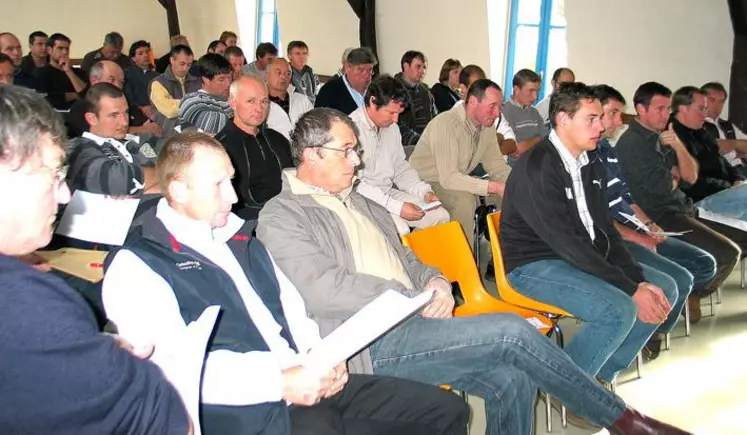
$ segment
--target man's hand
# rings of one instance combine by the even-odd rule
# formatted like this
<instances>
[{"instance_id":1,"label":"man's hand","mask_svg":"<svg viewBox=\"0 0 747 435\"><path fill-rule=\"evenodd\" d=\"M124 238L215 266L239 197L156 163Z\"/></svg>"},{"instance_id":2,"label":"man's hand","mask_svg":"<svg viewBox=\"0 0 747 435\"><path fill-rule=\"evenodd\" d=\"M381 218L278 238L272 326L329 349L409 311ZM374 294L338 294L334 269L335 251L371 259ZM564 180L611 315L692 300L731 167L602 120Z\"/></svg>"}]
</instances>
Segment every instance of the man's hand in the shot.
<instances>
[{"instance_id":1,"label":"man's hand","mask_svg":"<svg viewBox=\"0 0 747 435\"><path fill-rule=\"evenodd\" d=\"M647 324L660 324L664 322L671 310L671 306L660 288L652 284L645 282L641 282L638 287L632 298L638 309L638 319Z\"/></svg>"},{"instance_id":2,"label":"man's hand","mask_svg":"<svg viewBox=\"0 0 747 435\"><path fill-rule=\"evenodd\" d=\"M23 255L16 257L21 261L31 266L38 271L43 272L48 272L52 270L51 266L46 259L35 253L31 253Z\"/></svg>"},{"instance_id":3,"label":"man's hand","mask_svg":"<svg viewBox=\"0 0 747 435\"><path fill-rule=\"evenodd\" d=\"M654 224L653 222L648 225L648 229L650 232L657 233L662 233L665 231L655 223ZM663 235L656 236L652 235L649 237L651 237L655 240L656 244L662 243L663 242L667 240L667 236Z\"/></svg>"},{"instance_id":4,"label":"man's hand","mask_svg":"<svg viewBox=\"0 0 747 435\"><path fill-rule=\"evenodd\" d=\"M451 292L451 284L441 277L431 279L426 286L424 290L433 290L434 292L431 301L422 312L421 315L426 318L433 318L440 319L453 317L453 313L455 302Z\"/></svg>"},{"instance_id":5,"label":"man's hand","mask_svg":"<svg viewBox=\"0 0 747 435\"><path fill-rule=\"evenodd\" d=\"M673 128L673 124L670 122L667 129L660 134L660 139L661 143L668 146L673 147L681 146L682 144L680 140L675 133Z\"/></svg>"},{"instance_id":6,"label":"man's hand","mask_svg":"<svg viewBox=\"0 0 747 435\"><path fill-rule=\"evenodd\" d=\"M656 252L656 247L657 243L655 238L646 234L639 234L639 236L635 238L632 242L645 248L653 252Z\"/></svg>"},{"instance_id":7,"label":"man's hand","mask_svg":"<svg viewBox=\"0 0 747 435\"><path fill-rule=\"evenodd\" d=\"M134 356L141 359L148 359L153 354L154 350L154 345L149 345L145 346L136 348L130 343L122 337L118 335L114 334L104 334L114 339L115 343L121 348L127 351Z\"/></svg>"},{"instance_id":8,"label":"man's hand","mask_svg":"<svg viewBox=\"0 0 747 435\"><path fill-rule=\"evenodd\" d=\"M348 380L349 376L346 362L342 362L332 370L333 376L333 382L332 386L328 389L324 395L324 398L328 398L333 396L340 392L344 387Z\"/></svg>"},{"instance_id":9,"label":"man's hand","mask_svg":"<svg viewBox=\"0 0 747 435\"><path fill-rule=\"evenodd\" d=\"M440 200L434 192L429 192L425 194L424 201L427 203L438 201Z\"/></svg>"},{"instance_id":10,"label":"man's hand","mask_svg":"<svg viewBox=\"0 0 747 435\"><path fill-rule=\"evenodd\" d=\"M72 72L72 67L69 58L63 57L58 61L59 66L61 70L67 73Z\"/></svg>"},{"instance_id":11,"label":"man's hand","mask_svg":"<svg viewBox=\"0 0 747 435\"><path fill-rule=\"evenodd\" d=\"M400 213L400 217L408 221L416 221L420 219L425 216L425 212L420 208L416 205L410 202L405 202Z\"/></svg>"},{"instance_id":12,"label":"man's hand","mask_svg":"<svg viewBox=\"0 0 747 435\"><path fill-rule=\"evenodd\" d=\"M141 107L140 108L141 112L148 118L153 121L155 114L152 106L143 106Z\"/></svg>"},{"instance_id":13,"label":"man's hand","mask_svg":"<svg viewBox=\"0 0 747 435\"><path fill-rule=\"evenodd\" d=\"M489 181L488 188L488 193L491 194L496 194L502 196L504 195L505 183L493 181Z\"/></svg>"},{"instance_id":14,"label":"man's hand","mask_svg":"<svg viewBox=\"0 0 747 435\"><path fill-rule=\"evenodd\" d=\"M325 396L326 392L330 390L334 383L335 370L325 375L321 376L314 371L302 366L295 366L282 371L281 375L282 379L282 398L287 402L291 404L303 406L311 406L316 404Z\"/></svg>"}]
</instances>

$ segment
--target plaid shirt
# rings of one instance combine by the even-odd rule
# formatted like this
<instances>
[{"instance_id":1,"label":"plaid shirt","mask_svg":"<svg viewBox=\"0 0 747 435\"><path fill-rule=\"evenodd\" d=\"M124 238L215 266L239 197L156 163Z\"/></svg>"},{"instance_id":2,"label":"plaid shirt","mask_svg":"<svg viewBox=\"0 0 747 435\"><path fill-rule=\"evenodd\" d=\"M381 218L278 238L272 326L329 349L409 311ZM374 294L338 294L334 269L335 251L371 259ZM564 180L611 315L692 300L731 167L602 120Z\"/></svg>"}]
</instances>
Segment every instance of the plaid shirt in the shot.
<instances>
[{"instance_id":1,"label":"plaid shirt","mask_svg":"<svg viewBox=\"0 0 747 435\"><path fill-rule=\"evenodd\" d=\"M581 172L581 168L589 163L589 159L588 155L585 151L581 153L577 159L575 159L561 141L553 129L549 136L550 141L559 153L563 162L565 168L571 177L572 181L572 191L566 187L566 194L568 199L575 199L578 212L582 222L588 233L593 242L595 237L594 223L587 206L585 194Z\"/></svg>"}]
</instances>

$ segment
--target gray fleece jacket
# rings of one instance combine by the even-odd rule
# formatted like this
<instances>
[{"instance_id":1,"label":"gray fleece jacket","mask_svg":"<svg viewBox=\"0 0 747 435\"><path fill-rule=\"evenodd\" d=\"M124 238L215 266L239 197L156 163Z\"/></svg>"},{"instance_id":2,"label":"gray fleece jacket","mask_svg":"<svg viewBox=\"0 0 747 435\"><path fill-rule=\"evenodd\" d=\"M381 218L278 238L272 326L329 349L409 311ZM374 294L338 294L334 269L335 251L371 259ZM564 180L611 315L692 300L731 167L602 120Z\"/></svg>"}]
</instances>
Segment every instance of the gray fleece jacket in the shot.
<instances>
[{"instance_id":1,"label":"gray fleece jacket","mask_svg":"<svg viewBox=\"0 0 747 435\"><path fill-rule=\"evenodd\" d=\"M399 282L357 272L348 236L340 219L333 211L321 205L314 199L314 195L333 195L322 191L304 192L300 194L293 193L287 177L295 177L295 171L286 170L283 175L283 184L281 193L266 203L260 214L256 234L269 251L280 268L298 289L305 301L309 316L318 323L323 338L356 312L388 289L393 289L409 296L422 292L429 280L442 275L437 269L425 265L408 249L403 246L389 212L384 208L362 196L350 188L336 196L348 206L352 207L378 226L402 263L416 290L408 290ZM365 349L348 362L349 371L353 373L373 373L373 368L369 350Z\"/></svg>"}]
</instances>

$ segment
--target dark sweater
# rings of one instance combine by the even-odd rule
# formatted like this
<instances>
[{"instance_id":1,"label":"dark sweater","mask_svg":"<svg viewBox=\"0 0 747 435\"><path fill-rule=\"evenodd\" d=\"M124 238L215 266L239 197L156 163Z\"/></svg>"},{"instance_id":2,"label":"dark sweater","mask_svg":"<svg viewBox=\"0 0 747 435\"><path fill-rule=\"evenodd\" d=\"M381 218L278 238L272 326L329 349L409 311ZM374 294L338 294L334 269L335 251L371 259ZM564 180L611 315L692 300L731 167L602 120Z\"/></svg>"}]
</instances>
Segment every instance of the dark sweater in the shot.
<instances>
[{"instance_id":1,"label":"dark sweater","mask_svg":"<svg viewBox=\"0 0 747 435\"><path fill-rule=\"evenodd\" d=\"M589 153L589 163L581 169L587 206L594 223L595 237L593 242L580 218L575 198L567 198L573 187L571 177L565 169L560 155L547 137L525 153L515 164L507 181L500 225L500 239L505 267L509 272L518 267L535 261L553 259L565 261L573 267L607 282L630 295L635 292L639 283L645 281L642 271L628 252L610 217L606 193L606 172L594 151Z\"/></svg>"},{"instance_id":2,"label":"dark sweater","mask_svg":"<svg viewBox=\"0 0 747 435\"><path fill-rule=\"evenodd\" d=\"M433 98L428 87L419 82L413 85L404 80L402 73L400 73L395 76L403 85L407 91L405 105L405 109L399 117L398 124L402 138L402 143L404 146L417 144L420 137L428 123L435 117L436 111Z\"/></svg>"},{"instance_id":3,"label":"dark sweater","mask_svg":"<svg viewBox=\"0 0 747 435\"><path fill-rule=\"evenodd\" d=\"M448 86L441 83L435 83L430 90L434 98L436 108L439 113L449 110L461 99L459 95Z\"/></svg>"},{"instance_id":4,"label":"dark sweater","mask_svg":"<svg viewBox=\"0 0 747 435\"><path fill-rule=\"evenodd\" d=\"M238 201L234 206L233 211L241 218L247 220L256 220L261 209L268 200L274 197L281 191L282 184L281 169L293 167L289 141L281 134L263 125L256 137L240 130L234 123L230 123L214 137L222 143L228 153L236 173L233 181L233 185L238 197Z\"/></svg>"},{"instance_id":5,"label":"dark sweater","mask_svg":"<svg viewBox=\"0 0 747 435\"><path fill-rule=\"evenodd\" d=\"M358 109L358 105L353 98L341 76L335 76L322 86L316 98L315 107L326 107L336 109L348 115Z\"/></svg>"},{"instance_id":6,"label":"dark sweater","mask_svg":"<svg viewBox=\"0 0 747 435\"><path fill-rule=\"evenodd\" d=\"M74 101L66 101L65 93L75 93L76 91L65 72L50 65L35 69L34 74L38 82L38 91L46 95L47 99L54 108L60 110L68 110L73 105ZM87 76L84 72L74 69L75 74L83 81L87 83Z\"/></svg>"},{"instance_id":7,"label":"dark sweater","mask_svg":"<svg viewBox=\"0 0 747 435\"><path fill-rule=\"evenodd\" d=\"M185 435L189 421L180 397L154 364L137 359L118 347L112 339L99 333L92 313L83 298L57 277L37 271L13 258L0 255L0 310L0 342L2 346L0 353L0 427L3 434L71 434L79 435L122 434Z\"/></svg>"}]
</instances>

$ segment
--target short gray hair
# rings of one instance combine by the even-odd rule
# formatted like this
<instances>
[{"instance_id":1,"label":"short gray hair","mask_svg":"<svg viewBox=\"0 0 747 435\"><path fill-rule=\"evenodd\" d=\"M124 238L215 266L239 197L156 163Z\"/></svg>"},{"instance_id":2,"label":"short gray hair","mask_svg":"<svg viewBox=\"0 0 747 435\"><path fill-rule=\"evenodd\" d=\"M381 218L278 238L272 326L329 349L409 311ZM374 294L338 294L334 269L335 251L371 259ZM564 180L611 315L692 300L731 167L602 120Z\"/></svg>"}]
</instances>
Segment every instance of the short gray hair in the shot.
<instances>
[{"instance_id":1,"label":"short gray hair","mask_svg":"<svg viewBox=\"0 0 747 435\"><path fill-rule=\"evenodd\" d=\"M256 74L252 73L250 74L245 74L241 76L237 79L232 82L229 89L229 94L230 98L235 98L239 91L239 87L241 82L246 78L253 80L255 80L263 85L269 96L269 89L265 80L260 76Z\"/></svg>"},{"instance_id":2,"label":"short gray hair","mask_svg":"<svg viewBox=\"0 0 747 435\"><path fill-rule=\"evenodd\" d=\"M49 134L54 144L64 150L65 128L61 117L41 95L29 89L13 85L0 86L0 163L12 165L16 168L22 166L30 158L40 152L40 136Z\"/></svg>"},{"instance_id":3,"label":"short gray hair","mask_svg":"<svg viewBox=\"0 0 747 435\"><path fill-rule=\"evenodd\" d=\"M375 66L378 62L376 57L372 50L368 47L362 47L353 49L349 52L347 58L346 58L348 65L353 66L371 64Z\"/></svg>"},{"instance_id":4,"label":"short gray hair","mask_svg":"<svg viewBox=\"0 0 747 435\"><path fill-rule=\"evenodd\" d=\"M116 48L120 51L123 49L124 42L123 38L121 34L117 32L112 32L105 35L104 43L102 44L112 46Z\"/></svg>"},{"instance_id":5,"label":"short gray hair","mask_svg":"<svg viewBox=\"0 0 747 435\"><path fill-rule=\"evenodd\" d=\"M335 109L327 108L315 108L305 114L299 119L291 133L290 141L291 143L291 151L295 166L299 166L303 161L303 154L305 149L310 148L317 148L335 140L331 133L332 126L337 122L341 122L353 130L357 140L359 133L358 129L354 122L345 114Z\"/></svg>"},{"instance_id":6,"label":"short gray hair","mask_svg":"<svg viewBox=\"0 0 747 435\"><path fill-rule=\"evenodd\" d=\"M89 72L89 82L93 79L99 80L103 77L104 73L104 61L97 61L91 68Z\"/></svg>"}]
</instances>

